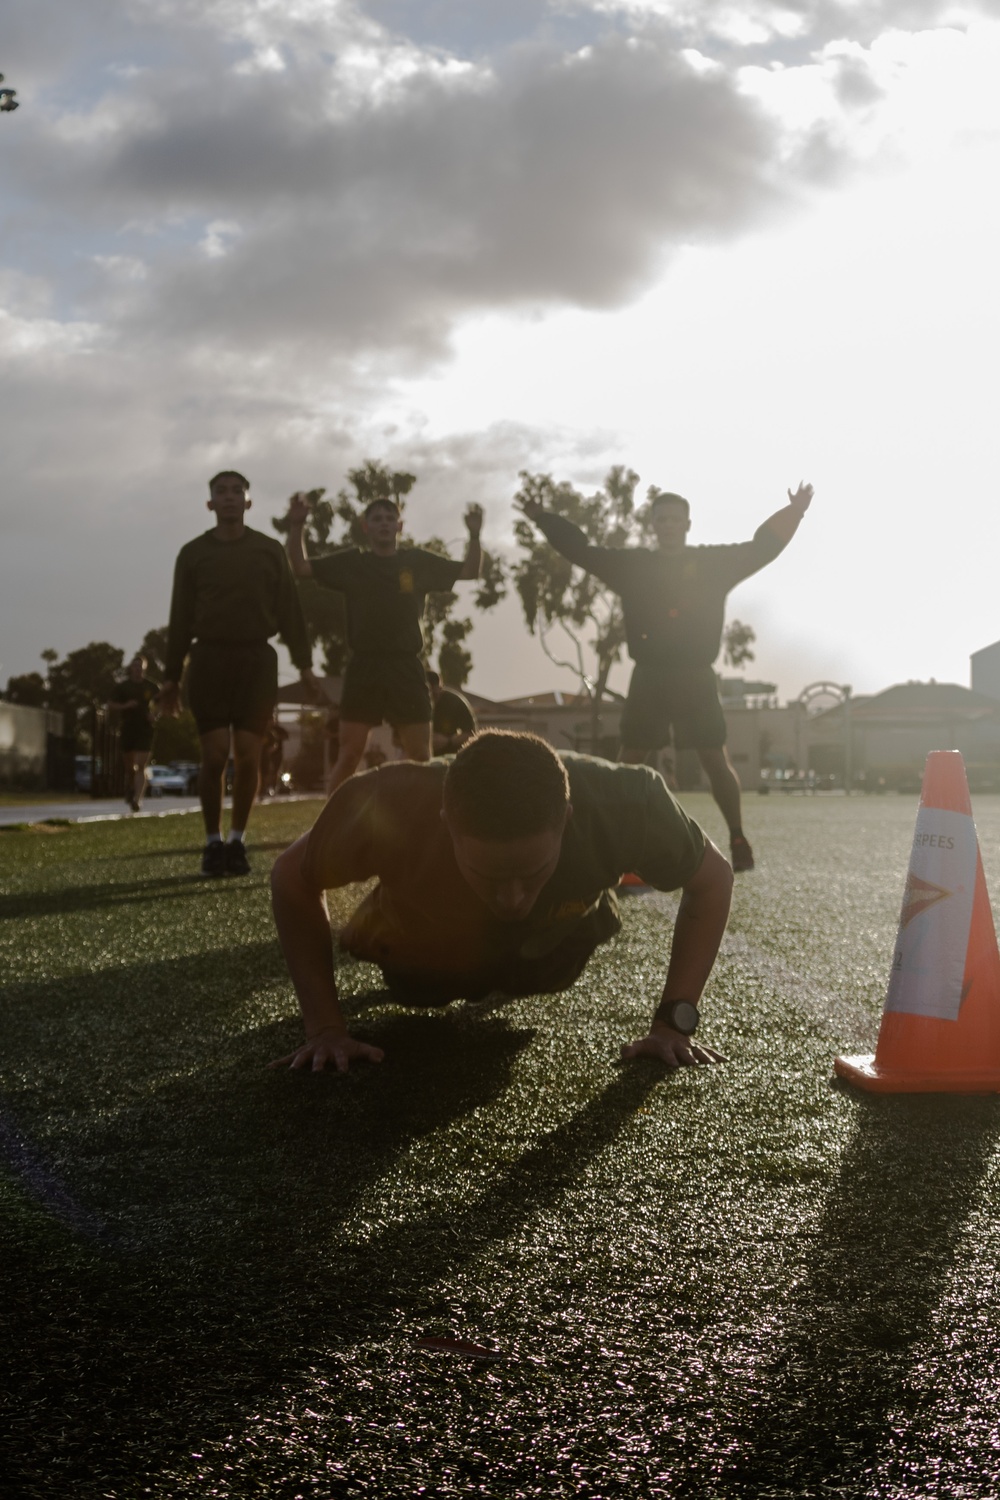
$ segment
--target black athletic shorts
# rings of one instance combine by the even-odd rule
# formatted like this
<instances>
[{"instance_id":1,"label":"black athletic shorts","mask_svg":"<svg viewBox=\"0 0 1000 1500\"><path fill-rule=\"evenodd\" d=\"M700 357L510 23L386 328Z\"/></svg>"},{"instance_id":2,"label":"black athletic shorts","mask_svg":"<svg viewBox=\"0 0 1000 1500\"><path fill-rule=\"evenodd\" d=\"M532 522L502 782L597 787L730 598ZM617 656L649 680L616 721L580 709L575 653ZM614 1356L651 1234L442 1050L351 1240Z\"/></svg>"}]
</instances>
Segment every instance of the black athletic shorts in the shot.
<instances>
[{"instance_id":1,"label":"black athletic shorts","mask_svg":"<svg viewBox=\"0 0 1000 1500\"><path fill-rule=\"evenodd\" d=\"M620 738L626 750L659 749L670 743L672 727L675 749L715 749L724 746L727 736L726 724L719 700L715 672L710 666L687 669L636 662L620 724Z\"/></svg>"},{"instance_id":2,"label":"black athletic shorts","mask_svg":"<svg viewBox=\"0 0 1000 1500\"><path fill-rule=\"evenodd\" d=\"M432 721L432 704L423 664L415 654L396 652L370 655L355 654L351 657L345 670L339 713L341 722L358 723L376 726L386 721L393 726L428 723Z\"/></svg>"},{"instance_id":3,"label":"black athletic shorts","mask_svg":"<svg viewBox=\"0 0 1000 1500\"><path fill-rule=\"evenodd\" d=\"M150 724L146 730L127 729L122 731L119 741L119 746L122 753L147 753L151 750L153 737L153 728Z\"/></svg>"},{"instance_id":4,"label":"black athletic shorts","mask_svg":"<svg viewBox=\"0 0 1000 1500\"><path fill-rule=\"evenodd\" d=\"M200 735L224 728L231 728L261 735L265 733L277 702L278 674L277 654L269 642L223 643L198 641L192 648L187 681L188 700Z\"/></svg>"}]
</instances>

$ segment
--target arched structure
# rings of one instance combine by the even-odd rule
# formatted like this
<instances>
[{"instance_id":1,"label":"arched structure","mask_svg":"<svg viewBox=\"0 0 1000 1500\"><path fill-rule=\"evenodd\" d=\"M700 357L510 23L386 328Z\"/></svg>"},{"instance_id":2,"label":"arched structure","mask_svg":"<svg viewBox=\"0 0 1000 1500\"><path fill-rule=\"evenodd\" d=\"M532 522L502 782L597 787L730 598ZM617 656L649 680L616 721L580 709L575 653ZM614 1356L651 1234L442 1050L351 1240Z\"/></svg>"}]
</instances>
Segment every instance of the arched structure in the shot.
<instances>
[{"instance_id":1,"label":"arched structure","mask_svg":"<svg viewBox=\"0 0 1000 1500\"><path fill-rule=\"evenodd\" d=\"M851 717L851 686L823 680L807 685L801 692L797 701L803 706L808 719L837 707L843 707L844 789L850 795L853 781L853 735Z\"/></svg>"},{"instance_id":2,"label":"arched structure","mask_svg":"<svg viewBox=\"0 0 1000 1500\"><path fill-rule=\"evenodd\" d=\"M846 702L851 696L851 686L838 684L830 681L817 681L805 687L801 692L797 701L802 704L810 717Z\"/></svg>"}]
</instances>

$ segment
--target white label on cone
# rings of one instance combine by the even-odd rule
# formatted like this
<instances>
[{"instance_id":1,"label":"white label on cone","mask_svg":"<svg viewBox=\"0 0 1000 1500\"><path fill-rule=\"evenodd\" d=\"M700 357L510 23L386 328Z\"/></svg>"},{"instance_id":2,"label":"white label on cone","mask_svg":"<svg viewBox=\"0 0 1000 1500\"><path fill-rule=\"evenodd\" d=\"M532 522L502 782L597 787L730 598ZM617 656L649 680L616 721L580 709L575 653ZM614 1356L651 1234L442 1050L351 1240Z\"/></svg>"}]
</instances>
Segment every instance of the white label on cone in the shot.
<instances>
[{"instance_id":1,"label":"white label on cone","mask_svg":"<svg viewBox=\"0 0 1000 1500\"><path fill-rule=\"evenodd\" d=\"M919 809L885 1010L956 1021L960 1009L977 867L978 844L973 819L967 814L935 808Z\"/></svg>"}]
</instances>

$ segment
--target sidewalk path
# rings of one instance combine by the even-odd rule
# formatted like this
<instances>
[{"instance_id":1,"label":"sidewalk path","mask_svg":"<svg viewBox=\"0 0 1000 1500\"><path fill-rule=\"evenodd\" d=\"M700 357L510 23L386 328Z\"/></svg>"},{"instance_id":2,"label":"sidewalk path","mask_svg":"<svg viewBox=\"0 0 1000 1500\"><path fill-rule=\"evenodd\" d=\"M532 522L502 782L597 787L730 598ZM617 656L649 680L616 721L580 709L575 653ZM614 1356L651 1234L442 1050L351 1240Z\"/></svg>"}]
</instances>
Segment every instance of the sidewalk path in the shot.
<instances>
[{"instance_id":1,"label":"sidewalk path","mask_svg":"<svg viewBox=\"0 0 1000 1500\"><path fill-rule=\"evenodd\" d=\"M131 813L120 798L98 799L4 806L0 806L0 827L23 823L38 823L54 819L84 822L122 819L159 817L200 810L197 797L179 796L165 796L145 799L140 814ZM316 800L318 794L298 793L275 799L281 803L310 800ZM227 797L226 806L232 805Z\"/></svg>"}]
</instances>

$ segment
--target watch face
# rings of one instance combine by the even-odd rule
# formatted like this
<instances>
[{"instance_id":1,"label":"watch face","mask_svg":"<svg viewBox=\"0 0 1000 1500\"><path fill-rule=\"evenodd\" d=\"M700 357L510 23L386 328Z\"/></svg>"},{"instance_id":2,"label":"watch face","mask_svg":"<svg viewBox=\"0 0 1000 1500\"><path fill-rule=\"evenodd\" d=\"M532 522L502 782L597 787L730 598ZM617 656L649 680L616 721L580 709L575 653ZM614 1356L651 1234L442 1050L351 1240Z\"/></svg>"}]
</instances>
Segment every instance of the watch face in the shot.
<instances>
[{"instance_id":1,"label":"watch face","mask_svg":"<svg viewBox=\"0 0 1000 1500\"><path fill-rule=\"evenodd\" d=\"M672 1007L670 1023L674 1029L686 1035L692 1035L697 1027L700 1017L697 1007L689 1001L680 1000L675 1002Z\"/></svg>"}]
</instances>

